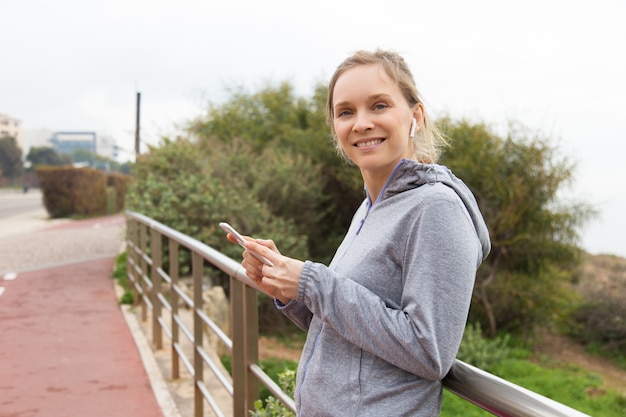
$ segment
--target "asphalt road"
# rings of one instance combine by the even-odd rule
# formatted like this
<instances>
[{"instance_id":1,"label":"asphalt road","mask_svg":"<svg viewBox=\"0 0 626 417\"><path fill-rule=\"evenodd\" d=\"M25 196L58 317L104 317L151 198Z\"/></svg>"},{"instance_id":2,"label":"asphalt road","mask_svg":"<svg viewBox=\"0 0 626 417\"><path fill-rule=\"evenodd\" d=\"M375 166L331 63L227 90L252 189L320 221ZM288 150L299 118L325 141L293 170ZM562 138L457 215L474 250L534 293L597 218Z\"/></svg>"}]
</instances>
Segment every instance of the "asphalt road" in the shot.
<instances>
[{"instance_id":1,"label":"asphalt road","mask_svg":"<svg viewBox=\"0 0 626 417\"><path fill-rule=\"evenodd\" d=\"M29 193L23 193L22 190L10 190L4 189L0 191L0 219L28 212L37 211L43 208L43 204L42 195L39 189L32 189L27 192Z\"/></svg>"}]
</instances>

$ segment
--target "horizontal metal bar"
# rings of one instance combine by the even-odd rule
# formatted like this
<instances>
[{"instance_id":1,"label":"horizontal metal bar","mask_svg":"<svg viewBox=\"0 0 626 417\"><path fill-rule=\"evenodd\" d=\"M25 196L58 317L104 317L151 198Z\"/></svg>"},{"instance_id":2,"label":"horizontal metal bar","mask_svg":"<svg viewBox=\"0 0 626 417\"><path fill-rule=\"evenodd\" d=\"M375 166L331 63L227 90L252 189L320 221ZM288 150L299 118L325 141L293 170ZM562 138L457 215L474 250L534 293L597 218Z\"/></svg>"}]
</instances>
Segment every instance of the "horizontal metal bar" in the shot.
<instances>
[{"instance_id":1,"label":"horizontal metal bar","mask_svg":"<svg viewBox=\"0 0 626 417\"><path fill-rule=\"evenodd\" d=\"M141 298L144 303L145 303L147 308L151 311L153 311L153 305L148 295L146 294L141 294Z\"/></svg>"},{"instance_id":2,"label":"horizontal metal bar","mask_svg":"<svg viewBox=\"0 0 626 417\"><path fill-rule=\"evenodd\" d=\"M151 258L145 253L141 253L140 255L143 260L149 265L152 266L153 264L153 262Z\"/></svg>"},{"instance_id":3,"label":"horizontal metal bar","mask_svg":"<svg viewBox=\"0 0 626 417\"><path fill-rule=\"evenodd\" d=\"M231 384L230 380L226 378L223 374L221 369L217 366L204 349L198 346L197 351L202 358L205 364L207 364L214 375L216 376L218 380L231 396L233 395L234 391L233 385Z\"/></svg>"},{"instance_id":4,"label":"horizontal metal bar","mask_svg":"<svg viewBox=\"0 0 626 417\"><path fill-rule=\"evenodd\" d=\"M171 312L171 306L169 302L165 296L164 297L163 293L158 293L157 296L158 300L160 301L162 305L166 310Z\"/></svg>"},{"instance_id":5,"label":"horizontal metal bar","mask_svg":"<svg viewBox=\"0 0 626 417\"><path fill-rule=\"evenodd\" d=\"M172 346L174 350L178 353L178 357L180 358L183 363L184 366L191 376L191 377L195 377L195 372L192 364L187 357L182 347L179 343L174 343Z\"/></svg>"},{"instance_id":6,"label":"horizontal metal bar","mask_svg":"<svg viewBox=\"0 0 626 417\"><path fill-rule=\"evenodd\" d=\"M172 281L171 278L167 272L165 271L160 267L158 267L156 271L157 271L157 273L163 280L169 284L171 284Z\"/></svg>"},{"instance_id":7,"label":"horizontal metal bar","mask_svg":"<svg viewBox=\"0 0 626 417\"><path fill-rule=\"evenodd\" d=\"M232 341L213 320L211 320L201 309L196 309L197 314L205 324L211 328L211 329L218 337L228 348L232 353Z\"/></svg>"},{"instance_id":8,"label":"horizontal metal bar","mask_svg":"<svg viewBox=\"0 0 626 417\"><path fill-rule=\"evenodd\" d=\"M206 386L203 381L196 381L196 385L201 392L204 398L208 403L212 410L216 415L218 417L225 417L216 401L214 400Z\"/></svg>"},{"instance_id":9,"label":"horizontal metal bar","mask_svg":"<svg viewBox=\"0 0 626 417\"><path fill-rule=\"evenodd\" d=\"M145 284L148 290L150 290L153 288L153 284L149 276L148 276L144 274L141 277L141 278Z\"/></svg>"},{"instance_id":10,"label":"horizontal metal bar","mask_svg":"<svg viewBox=\"0 0 626 417\"><path fill-rule=\"evenodd\" d=\"M187 307L191 308L195 307L192 299L186 294L184 292L179 286L173 286L172 288L176 293L184 302Z\"/></svg>"},{"instance_id":11,"label":"horizontal metal bar","mask_svg":"<svg viewBox=\"0 0 626 417\"><path fill-rule=\"evenodd\" d=\"M157 320L160 325L162 329L166 334L169 339L171 340L173 335L165 320L163 318L159 317Z\"/></svg>"},{"instance_id":12,"label":"horizontal metal bar","mask_svg":"<svg viewBox=\"0 0 626 417\"><path fill-rule=\"evenodd\" d=\"M250 370L265 387L279 400L288 408L295 414L296 413L296 409L294 400L283 391L257 364L250 364L249 367Z\"/></svg>"},{"instance_id":13,"label":"horizontal metal bar","mask_svg":"<svg viewBox=\"0 0 626 417\"><path fill-rule=\"evenodd\" d=\"M456 360L452 368L443 381L445 388L497 416L508 417L532 417L536 416L547 417L591 417L555 401L498 377L466 363Z\"/></svg>"},{"instance_id":14,"label":"horizontal metal bar","mask_svg":"<svg viewBox=\"0 0 626 417\"><path fill-rule=\"evenodd\" d=\"M192 333L185 325L182 321L182 319L177 315L173 317L176 323L177 323L179 328L187 338L192 344L194 343L195 339Z\"/></svg>"}]
</instances>

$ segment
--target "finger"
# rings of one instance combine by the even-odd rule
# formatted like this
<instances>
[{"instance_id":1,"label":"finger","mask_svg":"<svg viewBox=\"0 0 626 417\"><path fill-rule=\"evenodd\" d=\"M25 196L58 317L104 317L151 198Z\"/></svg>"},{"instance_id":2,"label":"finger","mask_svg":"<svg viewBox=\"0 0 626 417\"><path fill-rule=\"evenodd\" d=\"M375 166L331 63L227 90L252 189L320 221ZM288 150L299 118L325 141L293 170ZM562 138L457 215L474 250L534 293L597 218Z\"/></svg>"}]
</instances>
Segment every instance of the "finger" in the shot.
<instances>
[{"instance_id":1,"label":"finger","mask_svg":"<svg viewBox=\"0 0 626 417\"><path fill-rule=\"evenodd\" d=\"M259 280L263 277L262 272L258 265L251 263L244 259L242 262L242 265L246 271L246 275L250 278L255 280Z\"/></svg>"},{"instance_id":2,"label":"finger","mask_svg":"<svg viewBox=\"0 0 626 417\"><path fill-rule=\"evenodd\" d=\"M244 245L245 248L250 251L260 255L270 261L275 265L281 255L277 252L255 241L247 241Z\"/></svg>"},{"instance_id":3,"label":"finger","mask_svg":"<svg viewBox=\"0 0 626 417\"><path fill-rule=\"evenodd\" d=\"M270 239L256 239L256 242L266 247L275 252L280 254L276 245L274 241Z\"/></svg>"},{"instance_id":4,"label":"finger","mask_svg":"<svg viewBox=\"0 0 626 417\"><path fill-rule=\"evenodd\" d=\"M261 261L249 251L245 250L242 255L244 259L251 268L256 269L259 273L262 271L262 267L263 265Z\"/></svg>"},{"instance_id":5,"label":"finger","mask_svg":"<svg viewBox=\"0 0 626 417\"><path fill-rule=\"evenodd\" d=\"M233 234L229 233L226 236L229 241L233 243L238 244L238 242L236 238Z\"/></svg>"}]
</instances>

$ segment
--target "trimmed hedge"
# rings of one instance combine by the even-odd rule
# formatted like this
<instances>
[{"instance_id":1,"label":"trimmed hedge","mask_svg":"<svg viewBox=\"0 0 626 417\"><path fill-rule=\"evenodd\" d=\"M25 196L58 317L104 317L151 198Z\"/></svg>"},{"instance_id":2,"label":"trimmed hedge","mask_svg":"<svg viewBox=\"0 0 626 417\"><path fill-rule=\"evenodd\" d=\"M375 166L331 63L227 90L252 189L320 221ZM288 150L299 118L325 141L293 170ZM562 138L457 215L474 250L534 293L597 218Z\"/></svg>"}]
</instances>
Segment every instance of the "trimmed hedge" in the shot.
<instances>
[{"instance_id":1,"label":"trimmed hedge","mask_svg":"<svg viewBox=\"0 0 626 417\"><path fill-rule=\"evenodd\" d=\"M45 207L49 214L53 218L67 217L72 215L87 216L106 214L107 210L107 175L103 172L87 168L64 167L37 167L37 173Z\"/></svg>"},{"instance_id":2,"label":"trimmed hedge","mask_svg":"<svg viewBox=\"0 0 626 417\"><path fill-rule=\"evenodd\" d=\"M114 212L118 212L124 209L125 205L125 198L128 190L131 177L123 174L114 172L115 173L107 173L107 187L115 189L115 199Z\"/></svg>"}]
</instances>

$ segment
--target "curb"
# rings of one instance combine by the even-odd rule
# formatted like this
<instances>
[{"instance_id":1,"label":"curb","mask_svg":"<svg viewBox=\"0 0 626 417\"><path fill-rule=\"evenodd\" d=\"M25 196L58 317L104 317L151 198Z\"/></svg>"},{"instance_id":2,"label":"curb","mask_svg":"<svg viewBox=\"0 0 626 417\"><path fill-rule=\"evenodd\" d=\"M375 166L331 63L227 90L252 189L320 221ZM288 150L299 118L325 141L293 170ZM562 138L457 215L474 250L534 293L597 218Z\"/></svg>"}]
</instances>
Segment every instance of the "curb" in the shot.
<instances>
[{"instance_id":1,"label":"curb","mask_svg":"<svg viewBox=\"0 0 626 417\"><path fill-rule=\"evenodd\" d=\"M138 350L156 399L164 417L182 417L171 394L170 390L157 363L152 350L139 324L131 306L120 304L120 308ZM123 294L124 290L120 287L115 279L112 279L117 300L119 300Z\"/></svg>"}]
</instances>

